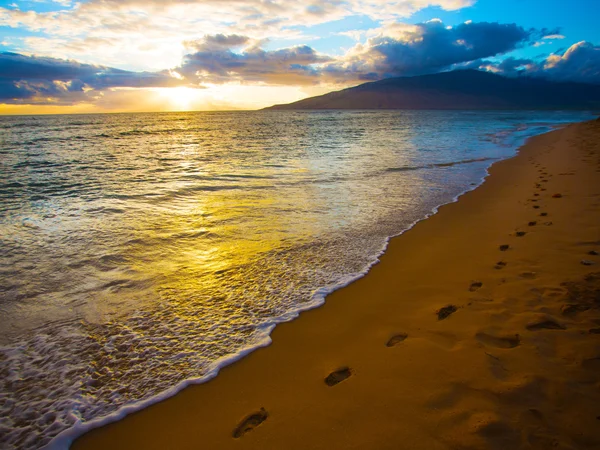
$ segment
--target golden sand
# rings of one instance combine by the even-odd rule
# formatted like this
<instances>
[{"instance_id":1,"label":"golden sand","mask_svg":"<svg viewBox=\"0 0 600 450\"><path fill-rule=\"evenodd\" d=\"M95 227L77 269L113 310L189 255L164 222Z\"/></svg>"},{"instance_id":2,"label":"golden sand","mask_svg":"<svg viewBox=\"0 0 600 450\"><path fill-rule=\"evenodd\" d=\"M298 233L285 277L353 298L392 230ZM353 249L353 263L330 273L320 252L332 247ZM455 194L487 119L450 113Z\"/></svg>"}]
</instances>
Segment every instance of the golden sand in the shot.
<instances>
[{"instance_id":1,"label":"golden sand","mask_svg":"<svg viewBox=\"0 0 600 450\"><path fill-rule=\"evenodd\" d=\"M600 255L600 201L600 121L574 125L531 139L515 158L494 164L485 183L391 242L386 253L367 276L329 296L323 307L302 314L298 320L278 326L272 335L273 344L226 368L213 381L186 389L179 395L83 436L74 445L75 449L322 449L591 449L600 447Z\"/></svg>"}]
</instances>

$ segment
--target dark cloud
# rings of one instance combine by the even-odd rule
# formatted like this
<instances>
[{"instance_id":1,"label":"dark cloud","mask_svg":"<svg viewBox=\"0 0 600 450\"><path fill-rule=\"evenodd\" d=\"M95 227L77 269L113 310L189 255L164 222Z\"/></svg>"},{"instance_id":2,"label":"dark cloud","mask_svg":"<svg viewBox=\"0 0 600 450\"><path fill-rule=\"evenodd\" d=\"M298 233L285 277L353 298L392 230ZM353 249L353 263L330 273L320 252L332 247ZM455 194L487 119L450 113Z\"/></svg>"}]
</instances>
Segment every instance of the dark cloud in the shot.
<instances>
[{"instance_id":1,"label":"dark cloud","mask_svg":"<svg viewBox=\"0 0 600 450\"><path fill-rule=\"evenodd\" d=\"M173 77L167 72L154 73L150 72L133 72L108 67L85 64L74 61L43 57L28 56L8 52L0 54L0 101L7 103L72 103L94 100L102 90L117 87L163 87L179 85L182 82Z\"/></svg>"},{"instance_id":2,"label":"dark cloud","mask_svg":"<svg viewBox=\"0 0 600 450\"><path fill-rule=\"evenodd\" d=\"M548 57L536 75L542 75L553 80L564 81L576 81L600 84L600 46L596 46L588 42L580 42L570 47L563 55L552 55Z\"/></svg>"},{"instance_id":3,"label":"dark cloud","mask_svg":"<svg viewBox=\"0 0 600 450\"><path fill-rule=\"evenodd\" d=\"M537 59L522 59L508 58L500 62L495 62L484 60L479 60L471 62L468 67L487 70L507 76L527 76L543 78L554 81L572 81L596 84L600 84L600 47L588 42L583 41L573 45L569 48L560 53Z\"/></svg>"},{"instance_id":4,"label":"dark cloud","mask_svg":"<svg viewBox=\"0 0 600 450\"><path fill-rule=\"evenodd\" d=\"M238 81L247 82L260 82L272 84L303 84L318 83L320 72L314 65L329 62L331 58L319 54L309 46L303 45L271 51L264 50L260 47L261 41L254 41L248 37L236 35L207 36L200 40L186 43L188 48L192 49L193 53L185 55L182 65L174 70L190 81L201 83L222 83ZM246 47L237 52L233 49L242 46Z\"/></svg>"},{"instance_id":5,"label":"dark cloud","mask_svg":"<svg viewBox=\"0 0 600 450\"><path fill-rule=\"evenodd\" d=\"M235 48L243 46L247 44L252 40L249 37L241 35L233 34L231 35L218 34L214 35L207 35L202 39L194 41L186 41L185 43L186 47L199 51L215 50L215 51Z\"/></svg>"},{"instance_id":6,"label":"dark cloud","mask_svg":"<svg viewBox=\"0 0 600 450\"><path fill-rule=\"evenodd\" d=\"M438 20L411 26L398 24L388 27L385 34L369 39L363 48L346 61L342 61L327 68L331 75L354 77L361 79L368 79L415 75L438 72L447 69L453 65L506 53L546 33L549 30L527 30L515 24L504 24L483 22L479 23L468 22L454 27L448 27Z\"/></svg>"},{"instance_id":7,"label":"dark cloud","mask_svg":"<svg viewBox=\"0 0 600 450\"><path fill-rule=\"evenodd\" d=\"M385 57L380 71L384 70L387 74L410 74L437 71L458 62L462 62L505 53L512 50L530 38L532 32L514 24L482 23L466 23L450 28L445 27L443 23L437 21L418 25L415 38L408 41L400 41L384 37L377 39L373 44L373 51L380 53Z\"/></svg>"}]
</instances>

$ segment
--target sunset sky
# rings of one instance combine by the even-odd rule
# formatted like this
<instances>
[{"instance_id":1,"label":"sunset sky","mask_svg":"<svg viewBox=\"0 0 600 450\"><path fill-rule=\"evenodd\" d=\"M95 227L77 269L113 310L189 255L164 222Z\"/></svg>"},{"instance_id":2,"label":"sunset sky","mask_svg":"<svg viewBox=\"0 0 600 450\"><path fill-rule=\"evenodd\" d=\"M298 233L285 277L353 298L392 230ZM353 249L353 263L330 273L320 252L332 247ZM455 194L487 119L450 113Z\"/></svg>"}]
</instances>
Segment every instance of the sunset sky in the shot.
<instances>
[{"instance_id":1,"label":"sunset sky","mask_svg":"<svg viewBox=\"0 0 600 450\"><path fill-rule=\"evenodd\" d=\"M0 113L43 113L254 109L277 103L284 103L381 78L440 72L460 68L478 68L512 76L525 74L551 79L600 83L600 6L597 0L392 0L301 1L295 0L91 0L78 2L67 0L0 1Z\"/></svg>"}]
</instances>

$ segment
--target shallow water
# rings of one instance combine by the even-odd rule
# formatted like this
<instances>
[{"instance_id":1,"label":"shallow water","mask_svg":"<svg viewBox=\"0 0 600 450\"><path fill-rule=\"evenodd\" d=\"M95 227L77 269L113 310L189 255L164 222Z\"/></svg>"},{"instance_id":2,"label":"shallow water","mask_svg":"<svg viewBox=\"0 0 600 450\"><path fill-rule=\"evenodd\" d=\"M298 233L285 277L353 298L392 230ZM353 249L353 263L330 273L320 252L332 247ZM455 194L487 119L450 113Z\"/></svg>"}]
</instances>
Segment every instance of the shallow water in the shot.
<instances>
[{"instance_id":1,"label":"shallow water","mask_svg":"<svg viewBox=\"0 0 600 450\"><path fill-rule=\"evenodd\" d=\"M328 111L324 112L266 112L127 114L76 116L0 117L0 132L0 447L5 448L39 448L68 427L115 414L126 405L133 409L159 395L169 395L187 381L212 376L220 364L266 342L275 323L295 317L299 311L319 305L326 293L362 275L377 259L389 239L480 182L493 161L511 156L526 137L547 131L557 124L588 119L589 114L556 112L492 112Z\"/></svg>"}]
</instances>

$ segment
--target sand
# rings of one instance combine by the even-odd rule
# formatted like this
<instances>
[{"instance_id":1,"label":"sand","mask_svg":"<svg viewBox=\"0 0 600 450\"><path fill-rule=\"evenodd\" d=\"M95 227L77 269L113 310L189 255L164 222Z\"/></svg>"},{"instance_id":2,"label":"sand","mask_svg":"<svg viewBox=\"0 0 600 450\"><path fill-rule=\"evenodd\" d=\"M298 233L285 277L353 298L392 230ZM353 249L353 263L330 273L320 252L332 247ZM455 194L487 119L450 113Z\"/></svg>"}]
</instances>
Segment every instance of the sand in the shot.
<instances>
[{"instance_id":1,"label":"sand","mask_svg":"<svg viewBox=\"0 0 600 450\"><path fill-rule=\"evenodd\" d=\"M276 327L271 346L259 350L223 370L213 381L186 389L179 395L83 436L72 447L76 449L484 449L600 449L600 255L600 159L600 121L574 125L531 139L515 158L494 164L484 184L392 241L386 253L367 276L329 296L324 307L303 313L299 319Z\"/></svg>"}]
</instances>

